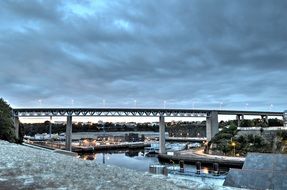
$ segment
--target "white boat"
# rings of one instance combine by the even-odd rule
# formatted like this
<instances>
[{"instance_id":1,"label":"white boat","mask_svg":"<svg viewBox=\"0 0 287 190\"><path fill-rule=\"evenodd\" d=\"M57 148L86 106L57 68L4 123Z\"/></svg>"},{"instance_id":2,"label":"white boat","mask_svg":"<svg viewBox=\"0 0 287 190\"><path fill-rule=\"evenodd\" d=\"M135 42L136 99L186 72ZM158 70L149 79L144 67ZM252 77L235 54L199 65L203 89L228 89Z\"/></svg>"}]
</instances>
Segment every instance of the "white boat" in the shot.
<instances>
[{"instance_id":1,"label":"white boat","mask_svg":"<svg viewBox=\"0 0 287 190\"><path fill-rule=\"evenodd\" d=\"M154 147L145 147L144 150L146 156L150 155L157 154L159 153L159 149Z\"/></svg>"},{"instance_id":2,"label":"white boat","mask_svg":"<svg viewBox=\"0 0 287 190\"><path fill-rule=\"evenodd\" d=\"M166 150L171 151L178 151L186 149L187 144L185 143L167 143L166 146Z\"/></svg>"}]
</instances>

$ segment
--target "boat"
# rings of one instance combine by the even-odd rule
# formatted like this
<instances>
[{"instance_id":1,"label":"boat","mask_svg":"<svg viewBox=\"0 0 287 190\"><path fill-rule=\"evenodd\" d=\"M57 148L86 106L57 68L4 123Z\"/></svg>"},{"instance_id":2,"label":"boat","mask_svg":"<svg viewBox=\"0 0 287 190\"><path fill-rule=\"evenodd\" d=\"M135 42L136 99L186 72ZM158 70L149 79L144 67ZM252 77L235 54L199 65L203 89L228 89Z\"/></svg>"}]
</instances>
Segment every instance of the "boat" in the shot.
<instances>
[{"instance_id":1,"label":"boat","mask_svg":"<svg viewBox=\"0 0 287 190\"><path fill-rule=\"evenodd\" d=\"M186 143L166 143L166 150L169 151L173 151L173 152L182 150L186 149L187 145Z\"/></svg>"},{"instance_id":2,"label":"boat","mask_svg":"<svg viewBox=\"0 0 287 190\"><path fill-rule=\"evenodd\" d=\"M145 156L150 157L151 157L155 155L159 154L159 149L152 147L146 147L144 148Z\"/></svg>"}]
</instances>

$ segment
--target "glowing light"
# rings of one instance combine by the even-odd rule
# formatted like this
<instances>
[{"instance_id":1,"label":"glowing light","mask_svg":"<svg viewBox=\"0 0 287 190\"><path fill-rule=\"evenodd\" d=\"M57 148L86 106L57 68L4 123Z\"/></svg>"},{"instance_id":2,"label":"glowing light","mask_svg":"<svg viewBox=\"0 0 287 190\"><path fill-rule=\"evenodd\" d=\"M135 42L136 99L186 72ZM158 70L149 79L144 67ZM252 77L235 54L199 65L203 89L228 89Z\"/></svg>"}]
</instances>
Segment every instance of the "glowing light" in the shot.
<instances>
[{"instance_id":1,"label":"glowing light","mask_svg":"<svg viewBox=\"0 0 287 190\"><path fill-rule=\"evenodd\" d=\"M89 141L85 139L84 141L83 139L83 143L86 147L87 146L89 145Z\"/></svg>"},{"instance_id":2,"label":"glowing light","mask_svg":"<svg viewBox=\"0 0 287 190\"><path fill-rule=\"evenodd\" d=\"M201 170L202 173L208 174L208 170L209 171L207 167L203 167Z\"/></svg>"}]
</instances>

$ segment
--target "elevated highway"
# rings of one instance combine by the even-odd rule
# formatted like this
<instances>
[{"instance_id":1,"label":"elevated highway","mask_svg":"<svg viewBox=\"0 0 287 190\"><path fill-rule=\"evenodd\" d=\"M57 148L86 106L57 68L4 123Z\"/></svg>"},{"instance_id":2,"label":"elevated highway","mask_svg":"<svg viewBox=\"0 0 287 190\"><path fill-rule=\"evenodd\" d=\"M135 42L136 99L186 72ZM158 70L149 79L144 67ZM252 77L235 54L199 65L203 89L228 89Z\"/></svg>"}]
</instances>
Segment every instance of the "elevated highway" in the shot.
<instances>
[{"instance_id":1,"label":"elevated highway","mask_svg":"<svg viewBox=\"0 0 287 190\"><path fill-rule=\"evenodd\" d=\"M260 116L268 123L268 117L271 116L283 117L285 125L287 124L287 111L283 112L260 111L224 110L193 109L169 109L147 108L14 108L13 111L14 124L17 137L19 133L19 117L67 117L66 132L66 149L71 151L72 133L72 116L81 117L90 117L94 116L99 117L159 117L160 144L160 153L165 153L165 117L206 117L206 137L208 141L218 132L218 115L235 115L238 121L238 126L240 126L240 121L244 119L244 115Z\"/></svg>"},{"instance_id":2,"label":"elevated highway","mask_svg":"<svg viewBox=\"0 0 287 190\"><path fill-rule=\"evenodd\" d=\"M205 117L209 113L216 112L220 115L252 115L256 116L256 115L260 116L264 115L271 116L283 116L284 112L252 111L228 110L218 110L196 109L168 109L146 108L16 108L12 110L15 116L16 115L23 117L48 116L66 116L70 115L75 116L115 116L148 117L157 117L161 115L167 117Z\"/></svg>"}]
</instances>

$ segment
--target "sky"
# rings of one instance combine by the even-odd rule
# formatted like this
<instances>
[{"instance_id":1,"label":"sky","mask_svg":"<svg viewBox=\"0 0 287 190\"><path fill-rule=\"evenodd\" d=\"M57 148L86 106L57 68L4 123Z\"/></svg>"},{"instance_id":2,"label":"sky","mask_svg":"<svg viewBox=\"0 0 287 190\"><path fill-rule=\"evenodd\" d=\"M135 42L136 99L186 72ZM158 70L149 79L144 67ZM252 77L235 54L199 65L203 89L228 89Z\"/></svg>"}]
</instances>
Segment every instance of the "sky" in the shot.
<instances>
[{"instance_id":1,"label":"sky","mask_svg":"<svg viewBox=\"0 0 287 190\"><path fill-rule=\"evenodd\" d=\"M72 0L66 1L42 0L16 1L2 0L0 4L0 97L4 98L13 107L133 107L219 109L254 110L263 110L282 111L287 109L286 95L287 89L287 1L283 0L180 0L98 0L86 1Z\"/></svg>"}]
</instances>

